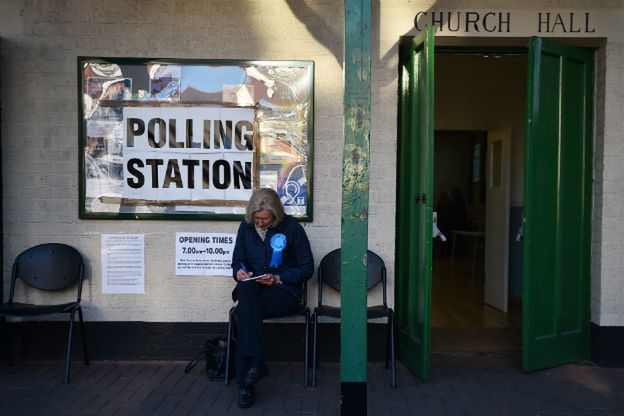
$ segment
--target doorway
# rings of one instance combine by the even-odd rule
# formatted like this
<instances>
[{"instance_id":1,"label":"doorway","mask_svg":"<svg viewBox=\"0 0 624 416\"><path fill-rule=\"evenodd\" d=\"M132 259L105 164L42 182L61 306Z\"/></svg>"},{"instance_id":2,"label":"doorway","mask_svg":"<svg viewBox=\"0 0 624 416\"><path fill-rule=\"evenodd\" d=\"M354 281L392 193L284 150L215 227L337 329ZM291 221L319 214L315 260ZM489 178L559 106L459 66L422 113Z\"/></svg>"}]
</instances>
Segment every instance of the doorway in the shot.
<instances>
[{"instance_id":1,"label":"doorway","mask_svg":"<svg viewBox=\"0 0 624 416\"><path fill-rule=\"evenodd\" d=\"M491 280L509 273L509 242L512 237L510 216L513 203L520 202L522 231L522 347L522 369L532 371L587 358L589 349L589 294L591 247L592 158L594 97L594 52L537 37L531 38L527 49L509 59L526 59L526 67L515 65L494 71L495 64L467 65L467 61L445 65L433 61L447 59L445 54L434 54L434 31L428 27L415 38L408 38L400 45L397 191L396 270L395 300L399 359L420 377L427 380L430 372L433 252L432 247L434 194L434 130L448 130L487 131L485 242L486 252L483 301L506 313L509 308L509 278ZM445 50L450 59L495 59L504 62L504 57L454 48ZM526 97L521 82L517 84L519 96L505 91L520 78L512 76L514 70L526 74ZM433 71L436 67L462 70L461 76L447 77L443 91L440 87L443 75ZM498 81L467 94L463 90L498 76ZM489 209L491 194L497 194L498 209ZM500 256L492 256L492 247L499 249ZM494 228L488 225L491 219L496 219ZM496 264L499 272L489 271ZM438 102L434 109L434 94Z\"/></svg>"},{"instance_id":2,"label":"doorway","mask_svg":"<svg viewBox=\"0 0 624 416\"><path fill-rule=\"evenodd\" d=\"M524 167L523 150L527 54L477 53L436 53L435 80L434 187L434 209L437 215L437 224L446 240L439 237L434 241L432 268L432 352L505 352L520 353L521 347L522 245L516 238L523 205ZM488 146L488 137L498 131L507 132L514 157L509 162L509 177L501 175L501 152L499 146ZM491 200L501 185L505 185L509 194L509 201L488 205L488 191ZM492 230L497 222L506 226L506 231L486 232L486 223ZM497 247L486 263L486 247L488 243ZM498 292L493 295L485 294L488 290Z\"/></svg>"}]
</instances>

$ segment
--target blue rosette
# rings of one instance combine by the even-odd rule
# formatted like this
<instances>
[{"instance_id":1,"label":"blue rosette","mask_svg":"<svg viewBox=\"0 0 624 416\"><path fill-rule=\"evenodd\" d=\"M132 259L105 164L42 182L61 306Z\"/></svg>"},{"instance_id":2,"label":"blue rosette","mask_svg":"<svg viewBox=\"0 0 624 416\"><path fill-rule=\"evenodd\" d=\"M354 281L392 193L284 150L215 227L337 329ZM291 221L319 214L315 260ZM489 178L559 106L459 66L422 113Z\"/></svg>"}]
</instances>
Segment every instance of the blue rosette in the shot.
<instances>
[{"instance_id":1,"label":"blue rosette","mask_svg":"<svg viewBox=\"0 0 624 416\"><path fill-rule=\"evenodd\" d=\"M270 264L270 268L275 269L279 268L282 263L282 251L286 246L287 242L285 234L278 233L273 236L270 241L270 244L273 250L273 252Z\"/></svg>"}]
</instances>

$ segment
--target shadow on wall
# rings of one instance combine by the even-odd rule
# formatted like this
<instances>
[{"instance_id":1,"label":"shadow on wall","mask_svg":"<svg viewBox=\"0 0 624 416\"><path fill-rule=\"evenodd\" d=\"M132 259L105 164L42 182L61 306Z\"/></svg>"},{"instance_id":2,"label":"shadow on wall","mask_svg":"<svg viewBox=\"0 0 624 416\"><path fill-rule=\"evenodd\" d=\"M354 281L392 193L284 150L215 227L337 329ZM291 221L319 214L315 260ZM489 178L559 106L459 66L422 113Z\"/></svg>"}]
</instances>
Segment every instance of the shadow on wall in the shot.
<instances>
[{"instance_id":1,"label":"shadow on wall","mask_svg":"<svg viewBox=\"0 0 624 416\"><path fill-rule=\"evenodd\" d=\"M309 5L305 1L297 0L285 0L288 6L300 22L304 24L310 34L331 53L335 58L342 69L343 57L343 48L338 46L342 44L344 36L343 32L337 33L328 22ZM341 3L337 3L336 13L342 17L342 22L344 22L344 8ZM340 38L341 42L335 42Z\"/></svg>"}]
</instances>

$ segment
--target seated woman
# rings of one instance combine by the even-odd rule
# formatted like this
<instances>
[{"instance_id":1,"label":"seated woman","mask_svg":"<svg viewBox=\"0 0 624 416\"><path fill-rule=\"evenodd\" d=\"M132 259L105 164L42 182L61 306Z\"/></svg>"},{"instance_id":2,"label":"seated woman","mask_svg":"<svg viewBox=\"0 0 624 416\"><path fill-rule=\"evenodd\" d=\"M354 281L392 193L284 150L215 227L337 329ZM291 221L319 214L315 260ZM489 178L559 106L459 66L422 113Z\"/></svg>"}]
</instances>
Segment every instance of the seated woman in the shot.
<instances>
[{"instance_id":1,"label":"seated woman","mask_svg":"<svg viewBox=\"0 0 624 416\"><path fill-rule=\"evenodd\" d=\"M293 314L297 312L302 297L303 283L311 277L314 271L314 263L309 241L302 226L293 218L285 214L282 204L276 192L268 188L263 188L253 193L246 210L245 220L240 223L232 259L232 267L236 282L235 295L238 299L237 315L238 319L236 359L236 381L239 385L239 407L246 408L254 403L254 385L269 372L265 362L262 328L262 319Z\"/></svg>"}]
</instances>

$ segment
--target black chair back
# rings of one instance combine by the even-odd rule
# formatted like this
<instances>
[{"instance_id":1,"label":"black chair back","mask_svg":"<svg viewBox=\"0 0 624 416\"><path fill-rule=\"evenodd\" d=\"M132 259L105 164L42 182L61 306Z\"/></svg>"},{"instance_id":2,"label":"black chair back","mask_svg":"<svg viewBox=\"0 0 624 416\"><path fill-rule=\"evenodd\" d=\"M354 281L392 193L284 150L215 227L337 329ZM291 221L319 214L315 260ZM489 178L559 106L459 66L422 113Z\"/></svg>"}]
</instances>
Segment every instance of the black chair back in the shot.
<instances>
[{"instance_id":1,"label":"black chair back","mask_svg":"<svg viewBox=\"0 0 624 416\"><path fill-rule=\"evenodd\" d=\"M320 263L317 275L318 285L318 305L321 306L322 302L322 288L324 283L336 291L340 293L341 279L341 249L338 248L325 255ZM377 254L367 249L367 259L368 275L367 290L370 290L381 282L383 287L383 305L387 306L386 281L387 281L385 263Z\"/></svg>"},{"instance_id":2,"label":"black chair back","mask_svg":"<svg viewBox=\"0 0 624 416\"><path fill-rule=\"evenodd\" d=\"M381 282L382 283L383 305L367 306L367 319L387 318L387 343L386 366L391 368L390 377L391 387L396 387L395 324L394 311L387 306L387 280L385 264L381 257L367 249L367 269L368 273L367 290L371 290ZM341 318L341 308L322 304L323 285L327 285L339 293L341 289L341 249L335 249L323 257L319 266L317 274L318 290L318 305L314 310L312 318L313 323L312 386L316 387L317 353L317 330L318 318L324 316L336 318Z\"/></svg>"},{"instance_id":3,"label":"black chair back","mask_svg":"<svg viewBox=\"0 0 624 416\"><path fill-rule=\"evenodd\" d=\"M22 252L16 259L14 263L9 298L9 303L13 302L15 283L18 278L30 286L41 290L52 291L64 289L79 280L78 297L76 301L80 302L83 276L83 260L81 254L74 248L68 245L57 243L47 243L32 247Z\"/></svg>"}]
</instances>

